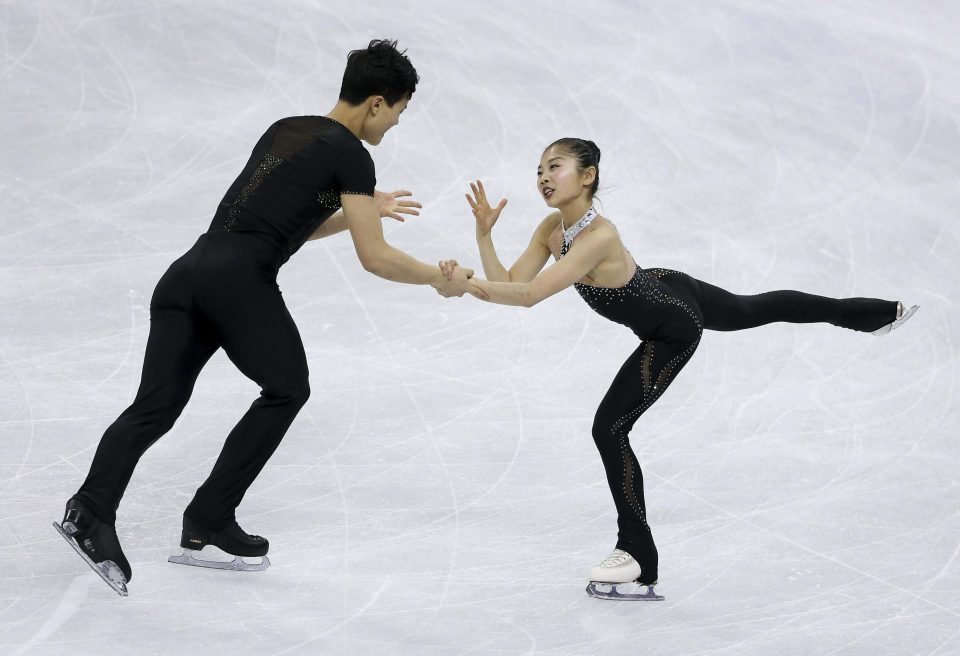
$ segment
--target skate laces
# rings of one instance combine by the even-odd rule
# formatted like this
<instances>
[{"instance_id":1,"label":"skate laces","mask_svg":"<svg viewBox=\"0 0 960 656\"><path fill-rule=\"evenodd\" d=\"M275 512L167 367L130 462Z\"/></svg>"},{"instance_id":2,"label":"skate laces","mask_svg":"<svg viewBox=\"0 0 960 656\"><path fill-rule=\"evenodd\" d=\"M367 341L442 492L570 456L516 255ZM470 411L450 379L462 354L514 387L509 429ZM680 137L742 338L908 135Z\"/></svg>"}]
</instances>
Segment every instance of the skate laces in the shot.
<instances>
[{"instance_id":1,"label":"skate laces","mask_svg":"<svg viewBox=\"0 0 960 656\"><path fill-rule=\"evenodd\" d=\"M614 567L622 565L633 557L630 554L620 549L616 549L600 563L600 567Z\"/></svg>"}]
</instances>

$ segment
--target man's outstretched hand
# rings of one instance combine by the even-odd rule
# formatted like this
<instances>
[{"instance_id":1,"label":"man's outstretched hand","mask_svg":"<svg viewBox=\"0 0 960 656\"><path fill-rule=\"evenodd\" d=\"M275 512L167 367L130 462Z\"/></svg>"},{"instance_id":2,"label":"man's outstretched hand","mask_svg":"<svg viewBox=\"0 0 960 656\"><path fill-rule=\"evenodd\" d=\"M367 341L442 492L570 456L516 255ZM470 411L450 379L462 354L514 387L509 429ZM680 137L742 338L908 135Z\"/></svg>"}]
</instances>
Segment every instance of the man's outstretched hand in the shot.
<instances>
[{"instance_id":1,"label":"man's outstretched hand","mask_svg":"<svg viewBox=\"0 0 960 656\"><path fill-rule=\"evenodd\" d=\"M419 216L418 210L422 208L422 204L414 200L399 200L404 197L412 196L412 192L405 190L398 190L388 193L375 190L374 195L374 199L377 204L381 218L391 218L401 222L406 221L400 214L406 214L415 216Z\"/></svg>"}]
</instances>

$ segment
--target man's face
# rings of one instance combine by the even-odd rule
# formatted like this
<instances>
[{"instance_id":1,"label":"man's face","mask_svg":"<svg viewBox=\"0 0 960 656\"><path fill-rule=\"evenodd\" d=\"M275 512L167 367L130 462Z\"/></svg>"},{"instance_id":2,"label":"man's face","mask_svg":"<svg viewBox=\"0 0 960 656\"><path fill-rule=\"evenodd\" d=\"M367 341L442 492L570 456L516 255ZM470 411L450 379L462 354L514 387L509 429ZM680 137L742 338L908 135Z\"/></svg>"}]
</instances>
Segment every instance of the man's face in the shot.
<instances>
[{"instance_id":1,"label":"man's face","mask_svg":"<svg viewBox=\"0 0 960 656\"><path fill-rule=\"evenodd\" d=\"M374 98L371 108L374 114L364 127L366 141L372 145L378 145L382 140L386 132L398 124L401 113L405 110L409 103L410 98L404 98L395 103L392 107L380 96Z\"/></svg>"}]
</instances>

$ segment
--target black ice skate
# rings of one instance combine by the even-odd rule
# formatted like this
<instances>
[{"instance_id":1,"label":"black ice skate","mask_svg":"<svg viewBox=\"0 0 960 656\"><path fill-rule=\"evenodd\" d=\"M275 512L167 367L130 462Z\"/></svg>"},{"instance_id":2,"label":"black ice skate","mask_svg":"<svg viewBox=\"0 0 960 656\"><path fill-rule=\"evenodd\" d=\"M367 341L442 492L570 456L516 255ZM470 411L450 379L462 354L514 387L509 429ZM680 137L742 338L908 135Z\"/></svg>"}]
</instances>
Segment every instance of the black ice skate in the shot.
<instances>
[{"instance_id":1,"label":"black ice skate","mask_svg":"<svg viewBox=\"0 0 960 656\"><path fill-rule=\"evenodd\" d=\"M131 568L121 549L114 526L103 523L91 513L84 504L74 497L67 501L64 518L61 524L53 521L53 525L61 535L100 577L121 596L128 596L127 584L132 577Z\"/></svg>"},{"instance_id":2,"label":"black ice skate","mask_svg":"<svg viewBox=\"0 0 960 656\"><path fill-rule=\"evenodd\" d=\"M180 545L184 550L182 554L170 556L168 562L184 565L238 571L263 571L271 564L266 555L269 549L269 541L262 537L249 535L240 528L235 520L219 531L208 531L184 516L182 537ZM260 558L259 562L249 563L244 558Z\"/></svg>"},{"instance_id":3,"label":"black ice skate","mask_svg":"<svg viewBox=\"0 0 960 656\"><path fill-rule=\"evenodd\" d=\"M654 586L658 581L646 581L642 574L642 569L635 559L628 553L620 549L616 549L598 565L592 568L589 575L590 581L586 589L587 594L594 598L612 600L647 601L662 601L664 597L654 592Z\"/></svg>"}]
</instances>

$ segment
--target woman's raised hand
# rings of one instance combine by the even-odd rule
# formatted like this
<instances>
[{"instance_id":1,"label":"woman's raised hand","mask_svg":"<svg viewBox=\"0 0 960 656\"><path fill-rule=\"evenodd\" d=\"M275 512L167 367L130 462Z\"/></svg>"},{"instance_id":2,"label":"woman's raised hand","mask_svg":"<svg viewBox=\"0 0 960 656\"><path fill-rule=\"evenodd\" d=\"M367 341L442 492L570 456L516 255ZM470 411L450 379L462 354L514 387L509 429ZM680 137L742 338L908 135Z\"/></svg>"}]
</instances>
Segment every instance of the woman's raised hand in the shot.
<instances>
[{"instance_id":1,"label":"woman's raised hand","mask_svg":"<svg viewBox=\"0 0 960 656\"><path fill-rule=\"evenodd\" d=\"M501 212L507 203L507 199L501 199L496 207L491 208L487 200L485 190L480 180L470 184L473 193L473 197L466 193L466 198L471 207L474 216L476 220L476 227L478 235L484 236L489 234L498 219Z\"/></svg>"}]
</instances>

